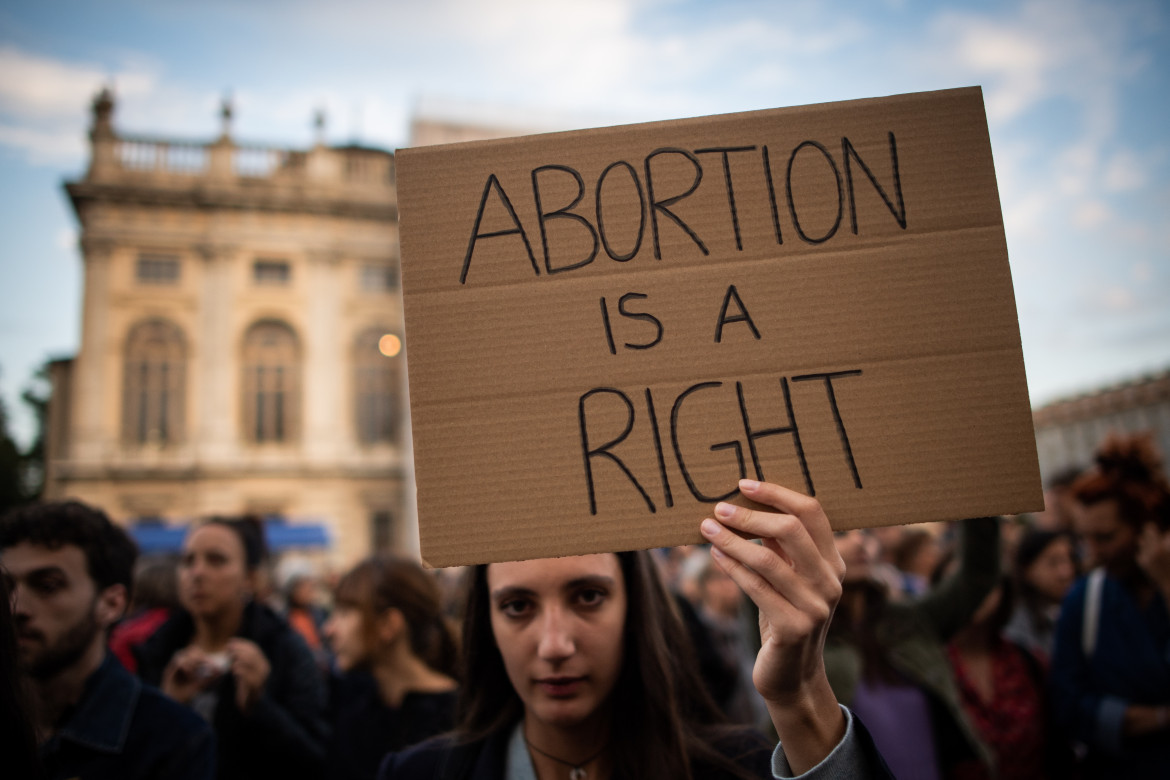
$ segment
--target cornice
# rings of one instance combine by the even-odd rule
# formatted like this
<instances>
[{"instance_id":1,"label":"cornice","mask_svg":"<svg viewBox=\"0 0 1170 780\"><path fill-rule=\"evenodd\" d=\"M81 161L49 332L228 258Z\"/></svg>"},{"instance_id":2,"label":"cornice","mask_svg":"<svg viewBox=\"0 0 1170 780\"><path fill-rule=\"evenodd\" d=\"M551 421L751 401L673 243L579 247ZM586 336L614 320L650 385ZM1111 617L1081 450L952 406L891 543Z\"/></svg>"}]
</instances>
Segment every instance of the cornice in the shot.
<instances>
[{"instance_id":1,"label":"cornice","mask_svg":"<svg viewBox=\"0 0 1170 780\"><path fill-rule=\"evenodd\" d=\"M99 183L83 181L66 183L65 188L77 212L87 203L98 202L145 206L165 206L205 210L233 210L343 217L394 223L398 219L397 202L364 200L324 195L319 193L307 194L301 189L248 188L244 187L195 187L176 189L130 183Z\"/></svg>"}]
</instances>

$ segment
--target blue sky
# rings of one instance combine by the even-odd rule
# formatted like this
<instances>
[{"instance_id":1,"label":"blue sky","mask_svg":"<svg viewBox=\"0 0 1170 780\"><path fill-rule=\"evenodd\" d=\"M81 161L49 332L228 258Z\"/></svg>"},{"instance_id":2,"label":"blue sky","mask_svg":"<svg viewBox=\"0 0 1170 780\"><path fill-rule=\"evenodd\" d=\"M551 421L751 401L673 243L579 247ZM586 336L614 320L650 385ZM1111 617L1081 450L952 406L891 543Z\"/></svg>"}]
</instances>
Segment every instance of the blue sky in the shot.
<instances>
[{"instance_id":1,"label":"blue sky","mask_svg":"<svg viewBox=\"0 0 1170 780\"><path fill-rule=\"evenodd\" d=\"M235 0L107 0L101 3L8 0L0 5L0 392L20 436L32 430L18 393L45 358L73 354L79 341L81 274L76 223L60 184L83 173L90 100L103 84L113 84L118 102L115 123L123 132L211 140L218 132L218 102L232 94L237 140L305 147L313 141L312 113L325 109L328 140L394 147L407 143L409 118L418 111L474 117L502 110L525 126L554 129L682 117L972 85L984 87L1033 405L1170 366L1170 6L1158 0L1033 0L1029 2L928 2L917 0L813 2L658 0L382 0Z\"/></svg>"}]
</instances>

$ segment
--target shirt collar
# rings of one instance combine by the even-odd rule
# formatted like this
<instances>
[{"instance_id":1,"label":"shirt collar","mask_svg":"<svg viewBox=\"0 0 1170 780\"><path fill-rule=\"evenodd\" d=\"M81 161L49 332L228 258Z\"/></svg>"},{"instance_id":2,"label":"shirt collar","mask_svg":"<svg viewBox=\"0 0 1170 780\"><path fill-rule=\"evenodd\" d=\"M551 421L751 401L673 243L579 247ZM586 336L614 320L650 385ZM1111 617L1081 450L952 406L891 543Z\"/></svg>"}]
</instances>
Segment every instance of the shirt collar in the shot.
<instances>
[{"instance_id":1,"label":"shirt collar","mask_svg":"<svg viewBox=\"0 0 1170 780\"><path fill-rule=\"evenodd\" d=\"M101 665L87 680L83 694L72 714L59 732L58 737L107 753L120 753L125 743L141 689L142 683L123 668L112 654L107 653Z\"/></svg>"}]
</instances>

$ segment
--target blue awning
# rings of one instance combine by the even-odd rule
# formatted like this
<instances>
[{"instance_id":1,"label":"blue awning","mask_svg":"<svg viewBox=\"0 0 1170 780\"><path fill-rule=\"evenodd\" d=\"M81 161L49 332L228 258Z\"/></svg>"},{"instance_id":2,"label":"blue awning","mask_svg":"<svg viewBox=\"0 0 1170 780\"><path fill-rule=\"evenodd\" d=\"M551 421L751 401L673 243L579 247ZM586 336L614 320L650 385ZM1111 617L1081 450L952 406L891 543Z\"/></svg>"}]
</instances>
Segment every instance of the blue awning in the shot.
<instances>
[{"instance_id":1,"label":"blue awning","mask_svg":"<svg viewBox=\"0 0 1170 780\"><path fill-rule=\"evenodd\" d=\"M177 552L181 549L183 541L187 532L187 526L165 526L154 524L139 524L130 526L129 531L131 536L137 544L141 554L151 554Z\"/></svg>"},{"instance_id":2,"label":"blue awning","mask_svg":"<svg viewBox=\"0 0 1170 780\"><path fill-rule=\"evenodd\" d=\"M321 523L289 523L282 519L269 519L265 521L266 541L269 551L275 553L296 549L329 549L330 543L327 527ZM189 529L189 524L167 526L152 522L131 525L128 530L142 554L179 552Z\"/></svg>"}]
</instances>

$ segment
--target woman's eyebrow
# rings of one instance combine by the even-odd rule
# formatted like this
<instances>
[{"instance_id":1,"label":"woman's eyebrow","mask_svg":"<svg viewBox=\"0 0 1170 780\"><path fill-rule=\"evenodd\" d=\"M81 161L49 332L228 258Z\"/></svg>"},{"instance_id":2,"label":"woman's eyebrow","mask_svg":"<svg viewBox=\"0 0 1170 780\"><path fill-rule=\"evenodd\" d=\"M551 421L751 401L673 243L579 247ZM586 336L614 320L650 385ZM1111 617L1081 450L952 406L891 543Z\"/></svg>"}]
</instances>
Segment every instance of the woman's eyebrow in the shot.
<instances>
[{"instance_id":1,"label":"woman's eyebrow","mask_svg":"<svg viewBox=\"0 0 1170 780\"><path fill-rule=\"evenodd\" d=\"M565 590L574 590L582 587L586 587L590 586L611 589L615 586L615 578L604 575L589 575L572 580L565 584Z\"/></svg>"},{"instance_id":2,"label":"woman's eyebrow","mask_svg":"<svg viewBox=\"0 0 1170 780\"><path fill-rule=\"evenodd\" d=\"M510 598L520 596L532 596L536 592L523 586L506 586L490 592L492 599L497 601L506 598Z\"/></svg>"}]
</instances>

